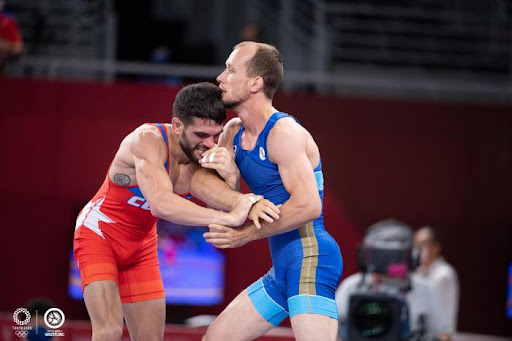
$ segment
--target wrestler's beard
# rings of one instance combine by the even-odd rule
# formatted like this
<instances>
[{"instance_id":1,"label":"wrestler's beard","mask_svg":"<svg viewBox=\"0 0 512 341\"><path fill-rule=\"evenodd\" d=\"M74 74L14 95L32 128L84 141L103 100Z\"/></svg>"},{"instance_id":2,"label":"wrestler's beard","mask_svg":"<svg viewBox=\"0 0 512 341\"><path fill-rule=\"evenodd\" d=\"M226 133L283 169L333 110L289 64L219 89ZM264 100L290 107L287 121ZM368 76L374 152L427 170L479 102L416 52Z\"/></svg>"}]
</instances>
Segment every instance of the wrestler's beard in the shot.
<instances>
[{"instance_id":1,"label":"wrestler's beard","mask_svg":"<svg viewBox=\"0 0 512 341\"><path fill-rule=\"evenodd\" d=\"M181 147L184 152L189 159L193 162L197 164L199 164L199 158L194 157L194 152L197 150L202 150L203 152L209 149L205 148L201 148L201 144L194 145L196 146L191 146L191 145L187 138L183 135L182 135L179 141Z\"/></svg>"},{"instance_id":2,"label":"wrestler's beard","mask_svg":"<svg viewBox=\"0 0 512 341\"><path fill-rule=\"evenodd\" d=\"M235 108L241 104L243 102L240 100L236 101L228 101L224 102L225 109L226 108L231 109Z\"/></svg>"},{"instance_id":3,"label":"wrestler's beard","mask_svg":"<svg viewBox=\"0 0 512 341\"><path fill-rule=\"evenodd\" d=\"M229 109L233 109L237 107L243 103L249 97L249 93L247 90L247 92L240 94L237 96L233 96L234 98L223 101L225 107Z\"/></svg>"}]
</instances>

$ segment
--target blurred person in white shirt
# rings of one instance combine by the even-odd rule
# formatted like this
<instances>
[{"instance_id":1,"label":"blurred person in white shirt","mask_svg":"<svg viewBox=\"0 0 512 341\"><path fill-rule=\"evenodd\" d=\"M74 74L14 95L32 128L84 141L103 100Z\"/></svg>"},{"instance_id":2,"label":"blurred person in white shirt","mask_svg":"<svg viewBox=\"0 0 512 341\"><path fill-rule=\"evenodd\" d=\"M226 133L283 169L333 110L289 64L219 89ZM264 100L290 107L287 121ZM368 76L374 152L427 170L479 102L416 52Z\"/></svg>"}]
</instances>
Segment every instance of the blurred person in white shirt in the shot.
<instances>
[{"instance_id":1,"label":"blurred person in white shirt","mask_svg":"<svg viewBox=\"0 0 512 341\"><path fill-rule=\"evenodd\" d=\"M449 332L454 333L457 328L457 322L459 303L459 283L457 274L454 268L449 264L445 260L442 256L442 247L438 233L431 227L427 226L419 229L414 236L414 241L415 247L421 251L420 264L416 271L416 274L428 281L428 282L441 301L443 310L445 311L448 319Z\"/></svg>"}]
</instances>

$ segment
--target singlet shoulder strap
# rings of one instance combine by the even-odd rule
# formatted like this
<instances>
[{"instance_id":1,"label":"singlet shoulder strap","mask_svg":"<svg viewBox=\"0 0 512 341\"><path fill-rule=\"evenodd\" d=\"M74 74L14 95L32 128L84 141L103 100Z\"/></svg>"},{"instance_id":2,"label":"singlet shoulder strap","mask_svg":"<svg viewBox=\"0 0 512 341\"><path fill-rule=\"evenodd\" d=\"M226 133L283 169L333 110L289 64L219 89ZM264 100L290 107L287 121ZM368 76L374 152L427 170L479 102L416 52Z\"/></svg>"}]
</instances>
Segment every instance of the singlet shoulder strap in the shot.
<instances>
[{"instance_id":1,"label":"singlet shoulder strap","mask_svg":"<svg viewBox=\"0 0 512 341\"><path fill-rule=\"evenodd\" d=\"M300 124L300 122L294 117L285 113L279 112L275 112L269 119L266 124L264 128L260 133L258 137L258 141L256 143L256 147L263 146L266 150L266 141L269 133L279 119L286 117L291 117ZM243 124L235 136L233 140L233 146L241 145L241 137L245 129Z\"/></svg>"},{"instance_id":2,"label":"singlet shoulder strap","mask_svg":"<svg viewBox=\"0 0 512 341\"><path fill-rule=\"evenodd\" d=\"M152 125L157 127L160 131L162 135L166 145L167 149L167 158L165 163L165 167L168 172L169 172L170 151L170 148L168 140L167 130L165 126L163 124L159 123L149 123Z\"/></svg>"},{"instance_id":3,"label":"singlet shoulder strap","mask_svg":"<svg viewBox=\"0 0 512 341\"><path fill-rule=\"evenodd\" d=\"M266 148L266 144L267 138L272 128L274 127L278 120L279 120L286 117L290 117L294 119L299 125L301 123L294 117L285 113L279 112L275 112L269 119L267 123L262 131L259 136L259 143L264 146L265 150Z\"/></svg>"},{"instance_id":4,"label":"singlet shoulder strap","mask_svg":"<svg viewBox=\"0 0 512 341\"><path fill-rule=\"evenodd\" d=\"M245 129L245 128L242 124L239 130L235 135L233 141L233 146L240 146L241 148L241 138L242 134Z\"/></svg>"},{"instance_id":5,"label":"singlet shoulder strap","mask_svg":"<svg viewBox=\"0 0 512 341\"><path fill-rule=\"evenodd\" d=\"M260 134L260 142L266 150L267 146L266 147L267 139L268 135L272 129L279 119L287 117L291 117L292 118L300 125L300 123L298 119L288 114L280 112L275 112L269 119L266 126ZM314 169L314 172L321 172L322 170L322 166L321 157L318 164Z\"/></svg>"}]
</instances>

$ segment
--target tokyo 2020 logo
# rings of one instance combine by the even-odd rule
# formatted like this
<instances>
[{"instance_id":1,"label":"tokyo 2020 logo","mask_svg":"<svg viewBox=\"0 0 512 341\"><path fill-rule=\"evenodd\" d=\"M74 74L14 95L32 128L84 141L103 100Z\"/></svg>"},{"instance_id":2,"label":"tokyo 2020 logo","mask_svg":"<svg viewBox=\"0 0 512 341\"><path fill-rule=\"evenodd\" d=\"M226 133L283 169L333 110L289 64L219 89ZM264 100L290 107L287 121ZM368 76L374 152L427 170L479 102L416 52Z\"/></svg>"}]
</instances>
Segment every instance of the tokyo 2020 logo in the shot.
<instances>
[{"instance_id":1,"label":"tokyo 2020 logo","mask_svg":"<svg viewBox=\"0 0 512 341\"><path fill-rule=\"evenodd\" d=\"M31 316L29 311L25 308L17 308L13 314L13 319L16 324L22 326L26 325L30 322Z\"/></svg>"}]
</instances>

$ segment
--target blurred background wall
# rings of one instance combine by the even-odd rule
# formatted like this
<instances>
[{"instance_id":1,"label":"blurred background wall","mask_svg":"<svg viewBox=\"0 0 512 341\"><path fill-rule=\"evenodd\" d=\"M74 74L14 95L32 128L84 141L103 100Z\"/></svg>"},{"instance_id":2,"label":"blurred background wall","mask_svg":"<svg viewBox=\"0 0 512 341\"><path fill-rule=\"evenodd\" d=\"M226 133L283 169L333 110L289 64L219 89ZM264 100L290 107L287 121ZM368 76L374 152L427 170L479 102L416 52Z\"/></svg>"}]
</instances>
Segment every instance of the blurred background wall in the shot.
<instances>
[{"instance_id":1,"label":"blurred background wall","mask_svg":"<svg viewBox=\"0 0 512 341\"><path fill-rule=\"evenodd\" d=\"M512 260L512 137L511 35L510 4L505 1L295 1L164 1L134 2L82 0L41 1L11 0L6 7L17 15L26 41L23 57L9 62L0 81L0 123L3 130L0 157L2 247L0 251L0 311L12 312L33 296L50 297L72 319L87 319L84 304L67 298L69 261L75 216L96 191L122 138L142 122L169 122L173 97L183 84L203 80L214 81L233 45L241 39L241 30L250 22L261 28L262 39L276 45L284 53L286 73L283 85L274 102L277 108L296 116L315 138L322 153L326 183L326 227L341 246L345 262L344 277L356 271L355 248L366 228L378 220L393 217L418 227L429 223L441 231L446 259L459 271L461 291L459 331L511 336L512 324L506 317L507 264ZM265 240L226 252L226 303L269 268L270 260ZM210 307L168 306L168 320L177 322L199 313L219 313L225 305ZM156 59L153 52L163 46L166 58Z\"/></svg>"}]
</instances>

